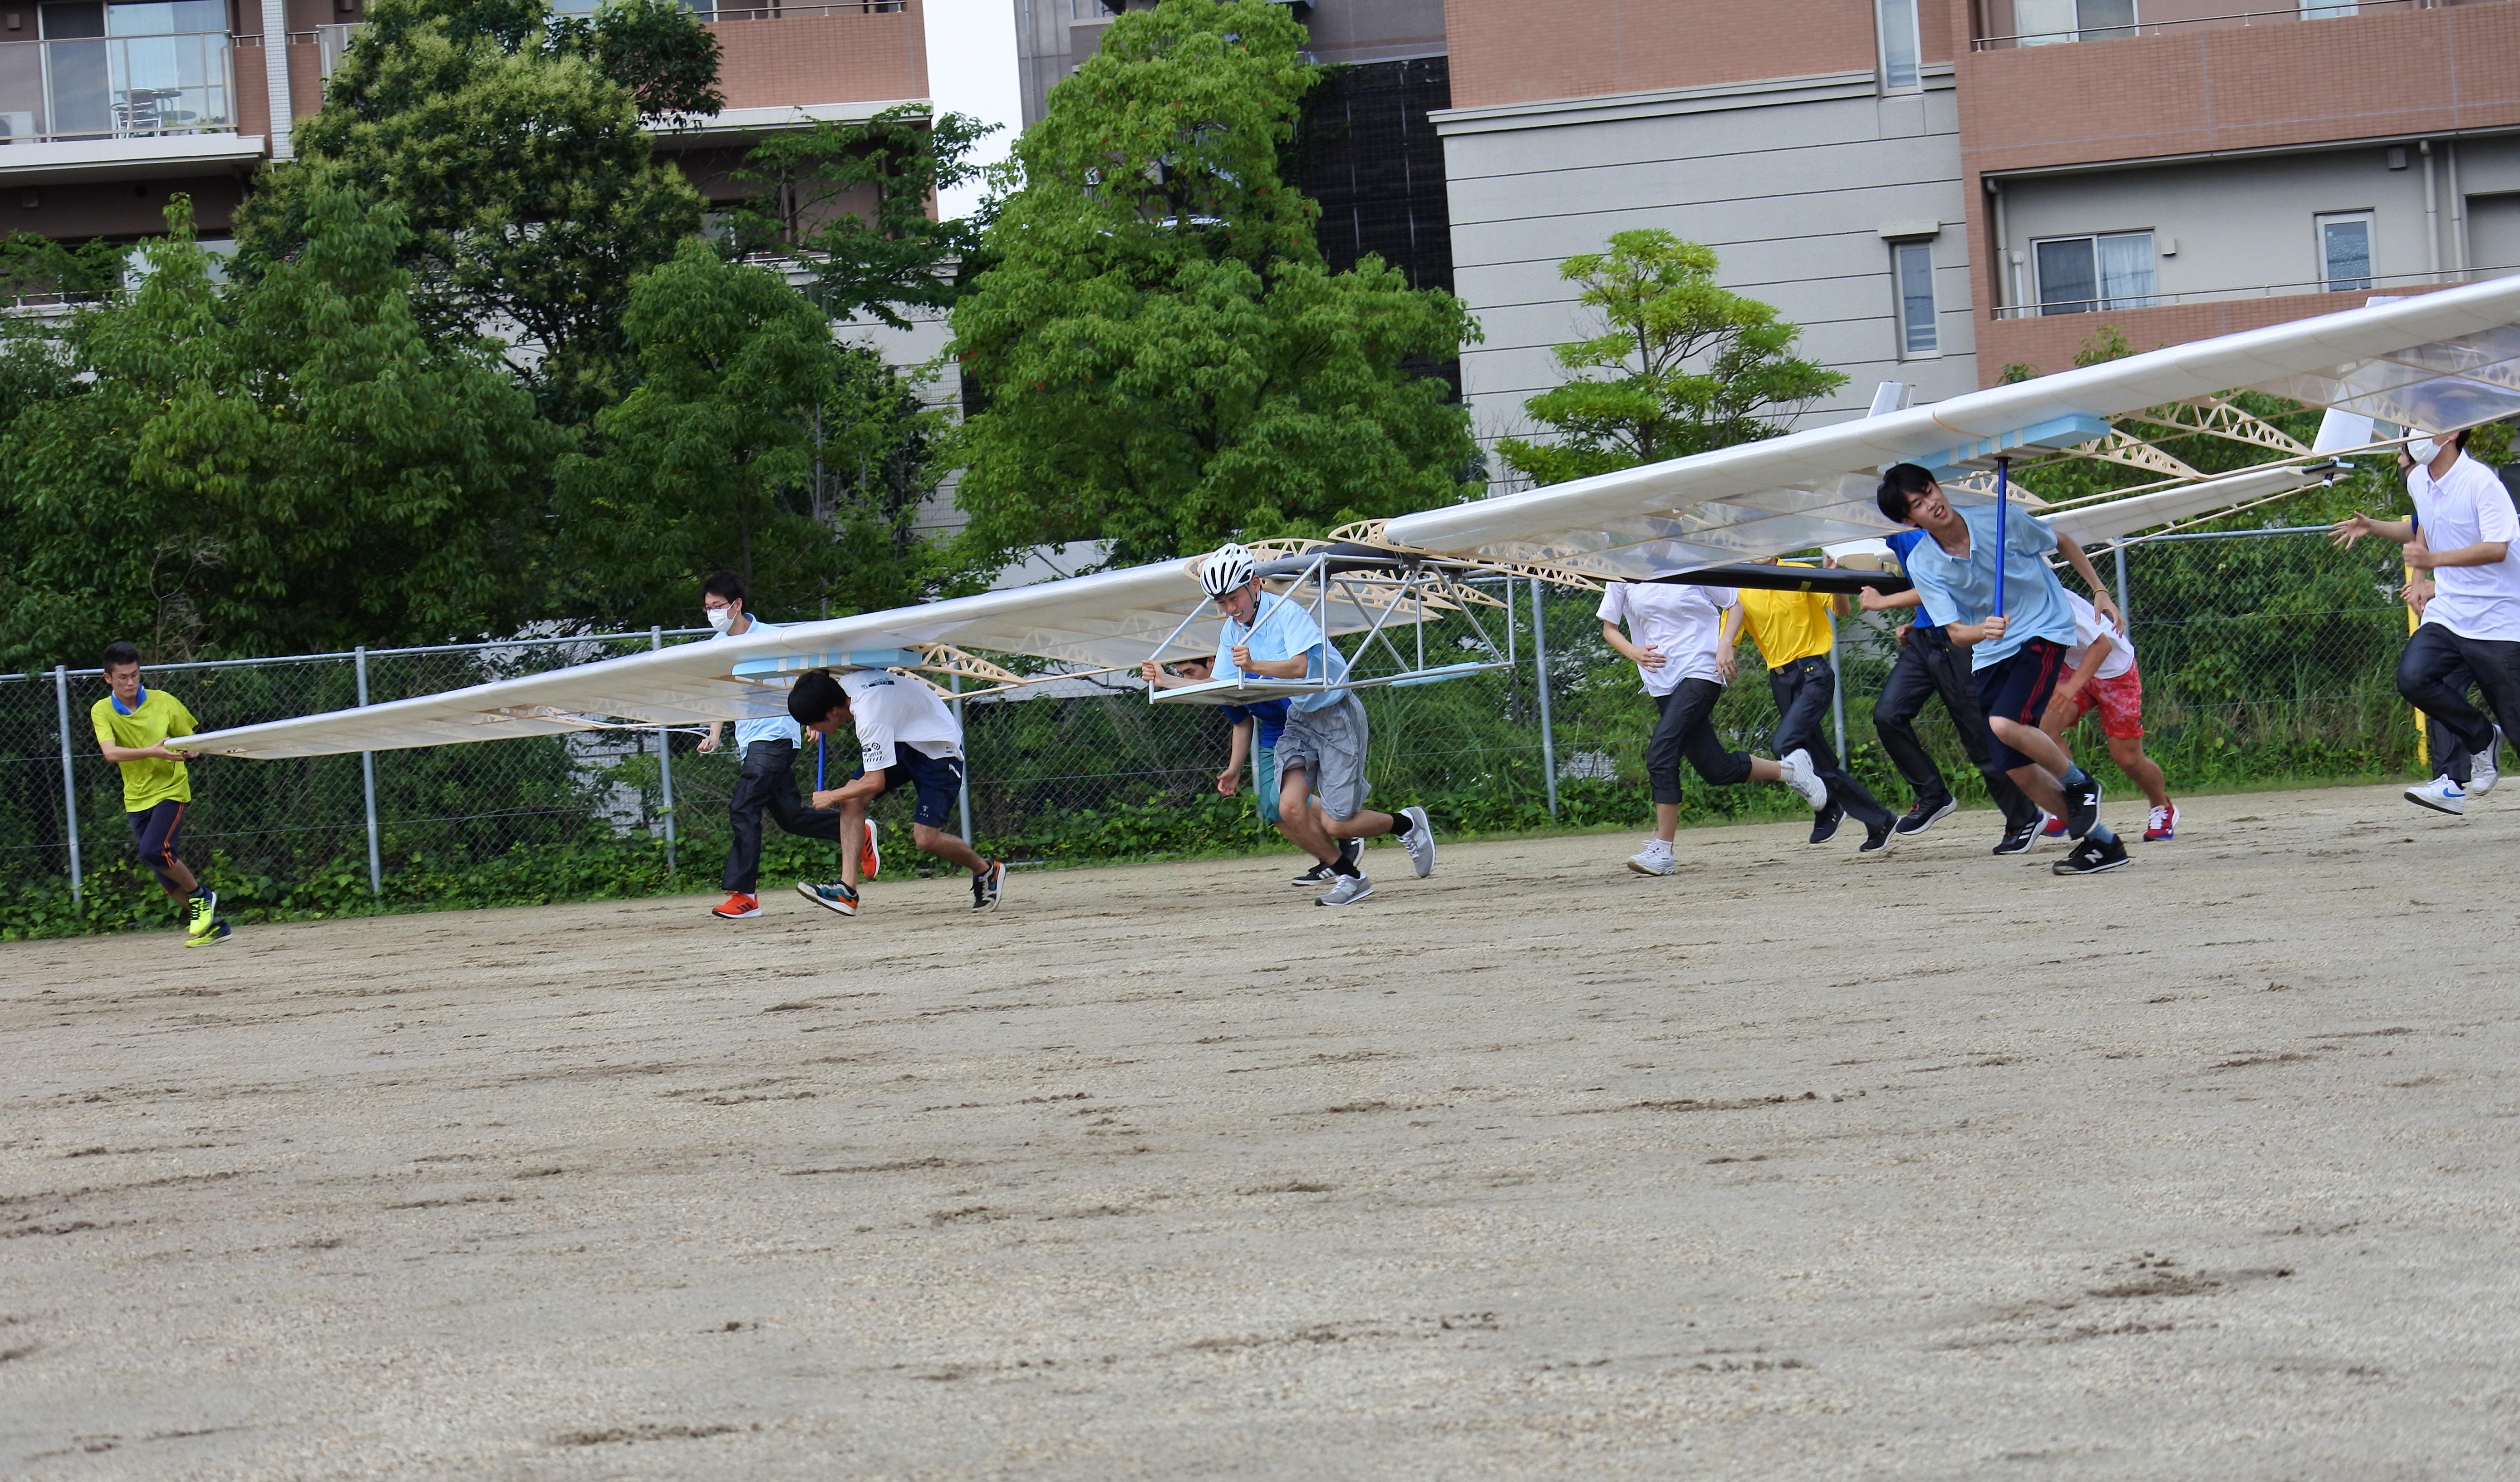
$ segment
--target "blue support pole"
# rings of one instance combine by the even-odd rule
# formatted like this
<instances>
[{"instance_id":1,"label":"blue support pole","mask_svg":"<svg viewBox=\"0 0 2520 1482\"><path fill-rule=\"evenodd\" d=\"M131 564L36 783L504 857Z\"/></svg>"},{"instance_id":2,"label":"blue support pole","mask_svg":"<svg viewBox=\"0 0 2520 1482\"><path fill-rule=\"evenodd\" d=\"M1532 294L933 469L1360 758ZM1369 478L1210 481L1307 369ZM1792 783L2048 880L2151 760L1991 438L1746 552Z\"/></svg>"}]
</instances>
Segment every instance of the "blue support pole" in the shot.
<instances>
[{"instance_id":1,"label":"blue support pole","mask_svg":"<svg viewBox=\"0 0 2520 1482\"><path fill-rule=\"evenodd\" d=\"M2008 552L2007 513L2008 509L2008 459L1999 457L1996 461L1997 476L1996 496L1997 510L1996 535L1998 550L1995 554L1993 589L1993 615L2002 616L2004 612L2004 564Z\"/></svg>"}]
</instances>

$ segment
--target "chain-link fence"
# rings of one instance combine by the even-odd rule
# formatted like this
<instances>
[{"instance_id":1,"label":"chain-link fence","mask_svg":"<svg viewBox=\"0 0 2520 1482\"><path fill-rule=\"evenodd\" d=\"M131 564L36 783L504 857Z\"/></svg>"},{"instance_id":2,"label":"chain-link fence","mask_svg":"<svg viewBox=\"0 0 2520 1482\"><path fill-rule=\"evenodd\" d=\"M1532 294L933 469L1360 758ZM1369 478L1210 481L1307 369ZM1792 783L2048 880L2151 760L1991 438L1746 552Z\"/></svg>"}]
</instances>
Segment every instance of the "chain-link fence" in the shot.
<instances>
[{"instance_id":1,"label":"chain-link fence","mask_svg":"<svg viewBox=\"0 0 2520 1482\"><path fill-rule=\"evenodd\" d=\"M692 735L627 730L278 762L211 759L196 764L185 850L240 911L278 914L559 899L708 885L723 861L736 757L698 754ZM2147 745L2177 792L2266 781L2401 775L2414 765L2419 739L2392 679L2406 625L2392 548L2335 551L2313 528L2154 539L2100 561L2129 609L2146 692ZM1362 691L1373 731L1370 775L1379 803L1422 802L1449 833L1646 821L1642 750L1653 717L1630 667L1601 641L1594 594L1493 579L1480 586L1506 606L1480 612L1488 638L1512 644L1513 666L1433 685ZM982 848L1019 861L1073 862L1250 849L1270 843L1245 787L1227 797L1216 786L1231 737L1213 708L1148 704L1140 687L1116 677L1070 679L967 702L970 830ZM0 676L0 933L12 935L156 921L170 914L132 862L117 770L97 752L87 711L106 693L98 670ZM695 640L703 629L150 667L147 675L213 729L419 695ZM1841 706L1849 768L1895 809L1909 800L1874 739L1869 712L1895 651L1889 622L1860 617L1840 622ZM1765 751L1777 716L1753 650L1743 649L1743 674L1717 713L1728 745ZM1778 789L1693 787L1690 817L1783 816L1791 802ZM1983 794L1938 706L1919 725L1963 799ZM771 873L829 874L829 846L777 838L767 861ZM1437 624L1429 642L1478 656L1466 624ZM908 798L885 798L876 816L906 831ZM2095 737L2081 748L2112 783ZM809 744L799 768L824 765Z\"/></svg>"}]
</instances>

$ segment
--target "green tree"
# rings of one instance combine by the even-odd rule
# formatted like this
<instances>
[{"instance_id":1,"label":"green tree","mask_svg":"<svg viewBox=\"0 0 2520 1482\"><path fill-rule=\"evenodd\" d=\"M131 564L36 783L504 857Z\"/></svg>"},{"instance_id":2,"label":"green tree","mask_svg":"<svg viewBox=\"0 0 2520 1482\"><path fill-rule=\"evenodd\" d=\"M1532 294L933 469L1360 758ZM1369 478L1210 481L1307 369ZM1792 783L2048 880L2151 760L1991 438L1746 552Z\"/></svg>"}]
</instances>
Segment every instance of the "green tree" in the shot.
<instances>
[{"instance_id":1,"label":"green tree","mask_svg":"<svg viewBox=\"0 0 2520 1482\"><path fill-rule=\"evenodd\" d=\"M856 124L825 122L810 130L772 134L753 147L736 177L767 188L734 216L738 250L774 252L804 264L815 276L808 294L835 320L862 316L906 329L900 306L949 309L983 252L978 221L931 216L929 206L936 194L974 178L968 152L995 127L950 112L929 123L923 110L906 105Z\"/></svg>"},{"instance_id":2,"label":"green tree","mask_svg":"<svg viewBox=\"0 0 2520 1482\"><path fill-rule=\"evenodd\" d=\"M397 254L409 237L396 212L337 192L309 201L305 249L221 292L192 236L188 200L169 207L169 234L140 247L147 277L137 291L73 317L53 348L74 379L66 392L29 399L0 440L0 651L10 663L91 662L101 634L136 636L163 656L195 650L253 653L481 635L541 612L530 577L540 544L539 494L562 439L480 346L428 337L414 315Z\"/></svg>"},{"instance_id":3,"label":"green tree","mask_svg":"<svg viewBox=\"0 0 2520 1482\"><path fill-rule=\"evenodd\" d=\"M568 459L560 476L564 522L574 533L574 568L589 575L588 606L627 621L688 616L697 582L711 569L730 566L789 611L830 602L835 610L915 597L917 558L907 515L925 493L923 453L935 420L876 356L834 343L826 316L774 271L729 260L695 239L634 286L624 323L638 352L639 387L596 420L602 452Z\"/></svg>"},{"instance_id":4,"label":"green tree","mask_svg":"<svg viewBox=\"0 0 2520 1482\"><path fill-rule=\"evenodd\" d=\"M672 166L656 163L641 117L715 111L716 43L690 14L664 0L609 4L588 21L551 22L539 0L377 0L366 30L327 84L325 108L296 132L297 161L269 172L239 212L238 237L249 262L287 259L310 235L309 203L327 193L350 188L399 208L412 233L402 251L423 322L433 332L512 337L509 365L555 421L579 424L626 389L631 372L621 319L633 277L666 259L699 225L701 201Z\"/></svg>"},{"instance_id":5,"label":"green tree","mask_svg":"<svg viewBox=\"0 0 2520 1482\"><path fill-rule=\"evenodd\" d=\"M1375 257L1341 275L1327 272L1313 237L1317 210L1281 173L1301 98L1319 74L1301 56L1302 32L1282 7L1259 0L1165 0L1114 20L1099 53L1052 92L1049 112L1017 145L1023 187L1006 200L984 238L992 263L955 307L956 347L976 408L961 429L968 554L980 564L1038 544L1108 539L1115 561L1149 559L1206 547L1225 536L1317 532L1347 519L1388 516L1469 497L1477 488L1467 419L1441 382L1405 371L1405 359L1450 360L1476 332L1457 298L1414 290Z\"/></svg>"},{"instance_id":6,"label":"green tree","mask_svg":"<svg viewBox=\"0 0 2520 1482\"><path fill-rule=\"evenodd\" d=\"M1545 485L1778 435L1791 413L1844 384L1847 377L1793 355L1800 329L1780 319L1773 307L1719 287L1715 250L1659 229L1639 229L1611 235L1606 252L1573 256L1561 263L1560 279L1583 286L1577 299L1602 322L1601 335L1555 348L1558 365L1575 379L1526 401L1526 412L1558 434L1548 442L1501 437L1497 450L1509 467Z\"/></svg>"}]
</instances>

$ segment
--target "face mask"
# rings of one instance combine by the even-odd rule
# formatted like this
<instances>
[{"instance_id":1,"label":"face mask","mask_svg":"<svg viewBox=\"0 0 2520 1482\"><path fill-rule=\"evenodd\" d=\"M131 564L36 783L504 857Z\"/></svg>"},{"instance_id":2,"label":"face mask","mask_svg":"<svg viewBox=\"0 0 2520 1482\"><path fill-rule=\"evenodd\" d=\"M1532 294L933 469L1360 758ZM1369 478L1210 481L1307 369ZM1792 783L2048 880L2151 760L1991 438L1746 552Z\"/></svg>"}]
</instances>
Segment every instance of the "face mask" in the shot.
<instances>
[{"instance_id":1,"label":"face mask","mask_svg":"<svg viewBox=\"0 0 2520 1482\"><path fill-rule=\"evenodd\" d=\"M730 630L735 614L731 607L706 609L705 614L710 627L722 635Z\"/></svg>"},{"instance_id":2,"label":"face mask","mask_svg":"<svg viewBox=\"0 0 2520 1482\"><path fill-rule=\"evenodd\" d=\"M2419 465L2428 466L2441 452L2441 443L2428 436L2417 436L2407 444L2407 452Z\"/></svg>"}]
</instances>

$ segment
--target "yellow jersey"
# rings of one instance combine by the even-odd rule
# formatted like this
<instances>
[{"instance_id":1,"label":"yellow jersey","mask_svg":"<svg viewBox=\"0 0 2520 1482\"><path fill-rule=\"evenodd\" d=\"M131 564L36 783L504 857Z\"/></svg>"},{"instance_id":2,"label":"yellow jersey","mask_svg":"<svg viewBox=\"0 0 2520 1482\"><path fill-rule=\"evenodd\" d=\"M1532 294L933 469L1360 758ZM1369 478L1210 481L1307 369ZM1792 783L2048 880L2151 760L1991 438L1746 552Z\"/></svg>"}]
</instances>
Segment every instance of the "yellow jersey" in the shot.
<instances>
[{"instance_id":1,"label":"yellow jersey","mask_svg":"<svg viewBox=\"0 0 2520 1482\"><path fill-rule=\"evenodd\" d=\"M140 703L126 714L111 694L96 702L90 711L93 728L99 742L136 749L160 744L169 738L195 735L197 728L195 717L168 693L144 686ZM145 812L163 800L190 801L188 768L182 761L153 758L119 763L123 778L126 812Z\"/></svg>"},{"instance_id":2,"label":"yellow jersey","mask_svg":"<svg viewBox=\"0 0 2520 1482\"><path fill-rule=\"evenodd\" d=\"M1773 670L1802 658L1827 654L1835 645L1830 619L1830 598L1823 594L1743 588L1739 593L1739 605L1744 615L1744 631L1755 643L1767 667ZM1783 562L1786 566L1805 565L1800 562Z\"/></svg>"}]
</instances>

